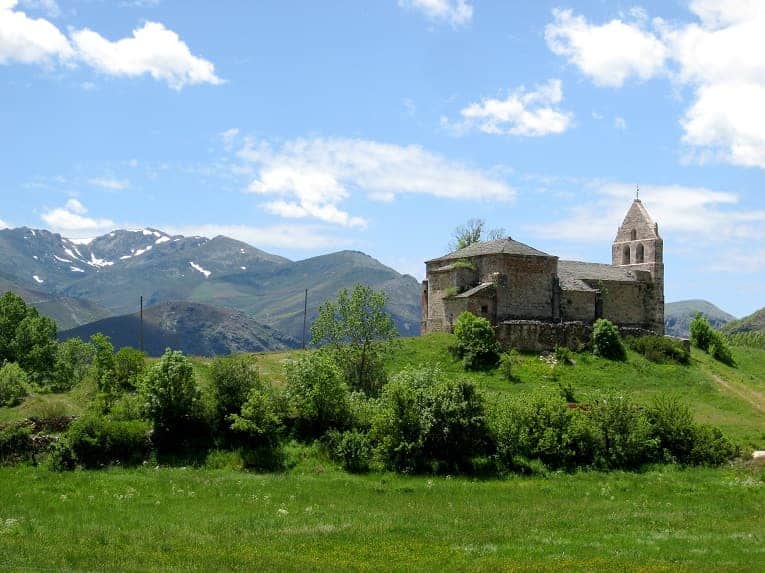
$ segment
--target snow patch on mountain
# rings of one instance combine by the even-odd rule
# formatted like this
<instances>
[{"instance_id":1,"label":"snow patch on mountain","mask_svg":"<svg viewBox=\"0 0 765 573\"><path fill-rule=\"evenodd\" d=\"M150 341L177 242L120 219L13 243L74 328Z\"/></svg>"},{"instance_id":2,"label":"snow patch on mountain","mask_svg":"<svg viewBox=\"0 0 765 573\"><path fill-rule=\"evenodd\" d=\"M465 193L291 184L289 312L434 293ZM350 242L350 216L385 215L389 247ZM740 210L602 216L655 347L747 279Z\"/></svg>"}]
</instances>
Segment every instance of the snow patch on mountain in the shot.
<instances>
[{"instance_id":1,"label":"snow patch on mountain","mask_svg":"<svg viewBox=\"0 0 765 573\"><path fill-rule=\"evenodd\" d=\"M208 278L210 277L212 273L211 272L206 270L202 267L196 263L190 261L189 263L192 268L197 271L201 273L206 277L204 278Z\"/></svg>"}]
</instances>

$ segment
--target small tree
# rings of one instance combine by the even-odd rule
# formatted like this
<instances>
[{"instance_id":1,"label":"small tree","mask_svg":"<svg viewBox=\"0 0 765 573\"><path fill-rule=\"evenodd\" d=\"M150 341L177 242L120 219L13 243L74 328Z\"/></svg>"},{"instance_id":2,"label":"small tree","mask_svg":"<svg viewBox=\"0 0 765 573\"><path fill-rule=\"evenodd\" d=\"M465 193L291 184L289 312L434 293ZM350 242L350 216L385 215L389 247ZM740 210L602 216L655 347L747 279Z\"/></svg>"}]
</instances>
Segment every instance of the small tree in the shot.
<instances>
[{"instance_id":1,"label":"small tree","mask_svg":"<svg viewBox=\"0 0 765 573\"><path fill-rule=\"evenodd\" d=\"M110 391L114 382L114 347L109 337L101 333L92 334L90 341L94 349L94 354L93 365L95 377L100 391Z\"/></svg>"},{"instance_id":2,"label":"small tree","mask_svg":"<svg viewBox=\"0 0 765 573\"><path fill-rule=\"evenodd\" d=\"M606 319L599 319L594 323L592 336L593 348L593 353L598 356L612 360L626 360L626 351L619 335L618 329L612 322Z\"/></svg>"},{"instance_id":3,"label":"small tree","mask_svg":"<svg viewBox=\"0 0 765 573\"><path fill-rule=\"evenodd\" d=\"M0 370L0 407L13 407L20 403L27 394L27 376L23 369L18 365L14 363L6 363Z\"/></svg>"},{"instance_id":4,"label":"small tree","mask_svg":"<svg viewBox=\"0 0 765 573\"><path fill-rule=\"evenodd\" d=\"M69 390L81 382L85 377L90 369L94 359L95 351L93 345L87 343L78 338L71 338L59 344L57 354L55 372L55 390L60 391Z\"/></svg>"},{"instance_id":5,"label":"small tree","mask_svg":"<svg viewBox=\"0 0 765 573\"><path fill-rule=\"evenodd\" d=\"M248 466L254 466L266 469L274 469L278 466L281 459L279 453L284 427L282 421L283 412L276 397L271 389L263 388L252 388L239 414L232 414L228 420L231 425L231 430L239 436L246 447L251 448L252 456L244 456Z\"/></svg>"},{"instance_id":6,"label":"small tree","mask_svg":"<svg viewBox=\"0 0 765 573\"><path fill-rule=\"evenodd\" d=\"M708 321L701 313L697 313L690 323L690 327L691 343L703 351L708 352L713 339L713 329Z\"/></svg>"},{"instance_id":7,"label":"small tree","mask_svg":"<svg viewBox=\"0 0 765 573\"><path fill-rule=\"evenodd\" d=\"M261 387L260 378L256 359L249 355L241 354L228 357L220 357L212 361L210 371L210 384L208 388L211 408L215 419L216 429L226 436L230 433L231 422L230 417L235 414L239 414L252 391Z\"/></svg>"},{"instance_id":8,"label":"small tree","mask_svg":"<svg viewBox=\"0 0 765 573\"><path fill-rule=\"evenodd\" d=\"M190 362L179 352L168 349L159 361L148 370L141 388L141 394L144 399L147 416L153 422L154 430L161 442L179 440L185 430L184 426L197 417L200 392L195 382L193 368Z\"/></svg>"},{"instance_id":9,"label":"small tree","mask_svg":"<svg viewBox=\"0 0 765 573\"><path fill-rule=\"evenodd\" d=\"M505 230L501 228L485 230L485 221L478 218L474 218L469 220L463 225L461 225L454 229L449 247L453 251L459 250L466 247L483 240L496 240L501 238L506 235Z\"/></svg>"},{"instance_id":10,"label":"small tree","mask_svg":"<svg viewBox=\"0 0 765 573\"><path fill-rule=\"evenodd\" d=\"M347 382L352 388L361 390L369 395L376 395L386 380L382 362L382 355L388 343L398 335L391 316L384 308L387 301L386 295L381 291L376 291L368 286L356 284L351 293L346 289L341 289L335 302L328 301L320 306L319 315L312 325L311 331L312 343L316 345L328 345L334 359L343 371Z\"/></svg>"},{"instance_id":11,"label":"small tree","mask_svg":"<svg viewBox=\"0 0 765 573\"><path fill-rule=\"evenodd\" d=\"M114 380L118 389L132 391L138 387L140 379L146 368L146 355L139 350L130 347L126 347L119 350L113 357Z\"/></svg>"},{"instance_id":12,"label":"small tree","mask_svg":"<svg viewBox=\"0 0 765 573\"><path fill-rule=\"evenodd\" d=\"M454 331L457 341L455 352L458 358L462 359L463 367L467 370L474 370L493 367L498 361L501 348L495 337L495 332L490 322L486 319L475 315L469 312L462 312L455 323Z\"/></svg>"},{"instance_id":13,"label":"small tree","mask_svg":"<svg viewBox=\"0 0 765 573\"><path fill-rule=\"evenodd\" d=\"M28 314L17 327L15 339L13 345L14 353L20 366L28 373L31 381L37 384L43 384L51 382L54 376L57 350L57 325L52 319L42 316L34 309L29 309Z\"/></svg>"}]
</instances>

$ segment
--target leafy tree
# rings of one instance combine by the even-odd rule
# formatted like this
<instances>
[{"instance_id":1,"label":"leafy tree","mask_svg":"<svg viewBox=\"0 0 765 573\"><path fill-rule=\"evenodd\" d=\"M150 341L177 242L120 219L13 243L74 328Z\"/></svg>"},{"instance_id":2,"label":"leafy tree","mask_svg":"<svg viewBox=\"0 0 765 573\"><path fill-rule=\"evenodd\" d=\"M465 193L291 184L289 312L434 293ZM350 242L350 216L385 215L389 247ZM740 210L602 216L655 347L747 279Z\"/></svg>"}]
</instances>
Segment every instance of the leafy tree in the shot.
<instances>
[{"instance_id":1,"label":"leafy tree","mask_svg":"<svg viewBox=\"0 0 765 573\"><path fill-rule=\"evenodd\" d=\"M319 438L331 429L342 430L349 426L352 418L349 391L342 372L335 362L324 352L315 352L301 357L285 366L287 385L287 398L295 419L295 424L299 433L306 437Z\"/></svg>"},{"instance_id":2,"label":"leafy tree","mask_svg":"<svg viewBox=\"0 0 765 573\"><path fill-rule=\"evenodd\" d=\"M277 448L283 431L282 414L278 402L272 390L263 388L252 388L247 397L239 414L233 414L228 417L232 430L244 436L247 444L256 447L265 447L271 449Z\"/></svg>"},{"instance_id":3,"label":"leafy tree","mask_svg":"<svg viewBox=\"0 0 765 573\"><path fill-rule=\"evenodd\" d=\"M15 362L17 358L14 347L17 330L20 324L28 315L30 311L23 299L14 293L7 292L0 297L0 361Z\"/></svg>"},{"instance_id":4,"label":"leafy tree","mask_svg":"<svg viewBox=\"0 0 765 573\"><path fill-rule=\"evenodd\" d=\"M68 390L80 383L86 376L92 365L95 354L94 346L85 342L78 338L71 338L59 344L56 358L55 377L55 390L60 391Z\"/></svg>"},{"instance_id":5,"label":"leafy tree","mask_svg":"<svg viewBox=\"0 0 765 573\"><path fill-rule=\"evenodd\" d=\"M593 341L593 353L597 356L612 360L617 360L622 361L626 359L626 351L616 326L610 321L606 319L598 319L593 326L592 343Z\"/></svg>"},{"instance_id":6,"label":"leafy tree","mask_svg":"<svg viewBox=\"0 0 765 573\"><path fill-rule=\"evenodd\" d=\"M27 375L23 369L18 365L14 363L5 363L0 370L0 407L4 406L11 407L18 405L27 394Z\"/></svg>"},{"instance_id":7,"label":"leafy tree","mask_svg":"<svg viewBox=\"0 0 765 573\"><path fill-rule=\"evenodd\" d=\"M153 422L154 430L160 442L180 441L186 425L197 417L200 393L195 381L193 367L187 358L181 352L169 350L149 369L144 377L140 392L144 399L147 417Z\"/></svg>"},{"instance_id":8,"label":"leafy tree","mask_svg":"<svg viewBox=\"0 0 765 573\"><path fill-rule=\"evenodd\" d=\"M505 230L501 228L486 230L484 220L478 218L469 219L464 225L461 225L454 229L451 242L449 248L454 251L464 248L472 244L485 240L496 240L500 239L506 235Z\"/></svg>"},{"instance_id":9,"label":"leafy tree","mask_svg":"<svg viewBox=\"0 0 765 573\"><path fill-rule=\"evenodd\" d=\"M496 339L494 329L488 320L465 311L457 319L454 329L454 333L457 340L455 350L456 356L462 360L463 366L466 370L475 370L492 367L498 362L501 348Z\"/></svg>"},{"instance_id":10,"label":"leafy tree","mask_svg":"<svg viewBox=\"0 0 765 573\"><path fill-rule=\"evenodd\" d=\"M215 421L216 429L224 434L228 434L231 426L230 416L240 413L252 390L261 387L260 378L256 359L249 355L241 354L228 357L222 357L212 360L210 368L210 383L208 388L210 404Z\"/></svg>"},{"instance_id":11,"label":"leafy tree","mask_svg":"<svg viewBox=\"0 0 765 573\"><path fill-rule=\"evenodd\" d=\"M696 313L689 326L692 344L702 350L708 353L713 337L713 329L707 319L700 313Z\"/></svg>"},{"instance_id":12,"label":"leafy tree","mask_svg":"<svg viewBox=\"0 0 765 573\"><path fill-rule=\"evenodd\" d=\"M53 381L56 361L57 347L57 329L56 324L52 319L42 316L34 309L30 309L27 315L18 326L13 346L14 353L20 366L28 373L31 381L38 384Z\"/></svg>"},{"instance_id":13,"label":"leafy tree","mask_svg":"<svg viewBox=\"0 0 765 573\"><path fill-rule=\"evenodd\" d=\"M101 333L97 333L92 335L90 340L95 352L93 363L94 371L99 390L104 391L110 391L114 383L114 347L109 337Z\"/></svg>"},{"instance_id":14,"label":"leafy tree","mask_svg":"<svg viewBox=\"0 0 765 573\"><path fill-rule=\"evenodd\" d=\"M317 345L328 345L334 358L343 371L349 385L370 395L377 394L385 381L385 375L382 363L382 354L387 344L398 335L391 316L384 309L387 299L383 292L374 290L368 286L356 284L352 292L342 288L335 302L328 301L320 306L319 313L311 328L312 344Z\"/></svg>"},{"instance_id":15,"label":"leafy tree","mask_svg":"<svg viewBox=\"0 0 765 573\"><path fill-rule=\"evenodd\" d=\"M113 357L113 361L114 381L118 389L132 391L138 387L140 379L146 368L146 355L142 352L134 348L126 347L119 350Z\"/></svg>"}]
</instances>

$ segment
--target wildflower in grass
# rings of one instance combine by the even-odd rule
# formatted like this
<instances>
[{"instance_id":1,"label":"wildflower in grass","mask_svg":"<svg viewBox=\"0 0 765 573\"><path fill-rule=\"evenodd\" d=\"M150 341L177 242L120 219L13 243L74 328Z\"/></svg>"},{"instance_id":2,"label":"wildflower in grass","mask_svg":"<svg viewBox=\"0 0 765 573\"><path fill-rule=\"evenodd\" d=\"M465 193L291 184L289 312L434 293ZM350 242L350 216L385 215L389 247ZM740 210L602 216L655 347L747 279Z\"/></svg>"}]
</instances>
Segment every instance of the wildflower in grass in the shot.
<instances>
[{"instance_id":1,"label":"wildflower in grass","mask_svg":"<svg viewBox=\"0 0 765 573\"><path fill-rule=\"evenodd\" d=\"M428 488L432 488L433 486L433 480L428 480L427 482L427 486Z\"/></svg>"},{"instance_id":2,"label":"wildflower in grass","mask_svg":"<svg viewBox=\"0 0 765 573\"><path fill-rule=\"evenodd\" d=\"M287 509L283 508L279 508L277 513L281 516L287 516L289 513Z\"/></svg>"}]
</instances>

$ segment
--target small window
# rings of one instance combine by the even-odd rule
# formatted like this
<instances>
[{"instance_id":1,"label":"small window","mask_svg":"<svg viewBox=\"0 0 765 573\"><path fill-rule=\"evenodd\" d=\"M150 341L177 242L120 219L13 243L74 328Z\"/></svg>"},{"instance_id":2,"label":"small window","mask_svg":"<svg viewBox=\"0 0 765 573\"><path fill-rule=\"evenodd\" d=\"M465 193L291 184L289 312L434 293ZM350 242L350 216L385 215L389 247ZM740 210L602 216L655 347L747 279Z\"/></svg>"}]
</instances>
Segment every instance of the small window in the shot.
<instances>
[{"instance_id":1,"label":"small window","mask_svg":"<svg viewBox=\"0 0 765 573\"><path fill-rule=\"evenodd\" d=\"M622 264L627 265L631 264L630 252L630 248L629 246L625 246L623 250L623 259Z\"/></svg>"},{"instance_id":2,"label":"small window","mask_svg":"<svg viewBox=\"0 0 765 573\"><path fill-rule=\"evenodd\" d=\"M637 239L637 233L635 229L633 229L632 231L631 229L630 240L632 240L633 241Z\"/></svg>"},{"instance_id":3,"label":"small window","mask_svg":"<svg viewBox=\"0 0 765 573\"><path fill-rule=\"evenodd\" d=\"M644 247L641 243L637 246L636 255L636 263L643 263L644 261Z\"/></svg>"},{"instance_id":4,"label":"small window","mask_svg":"<svg viewBox=\"0 0 765 573\"><path fill-rule=\"evenodd\" d=\"M487 305L483 305L482 307L481 305L481 314L486 315L488 315L488 307Z\"/></svg>"}]
</instances>

